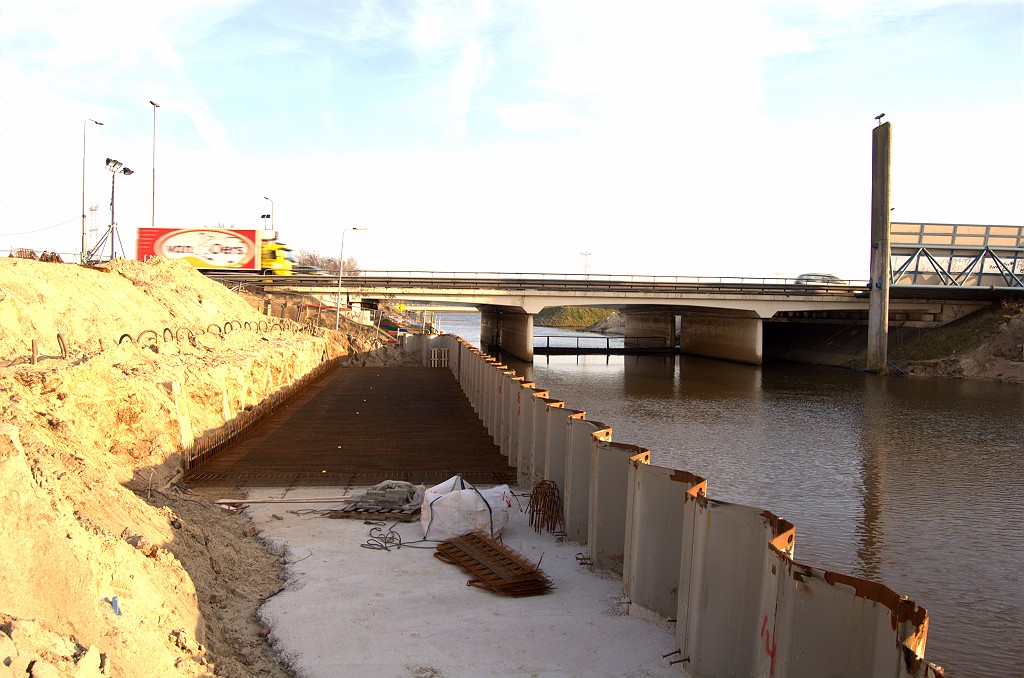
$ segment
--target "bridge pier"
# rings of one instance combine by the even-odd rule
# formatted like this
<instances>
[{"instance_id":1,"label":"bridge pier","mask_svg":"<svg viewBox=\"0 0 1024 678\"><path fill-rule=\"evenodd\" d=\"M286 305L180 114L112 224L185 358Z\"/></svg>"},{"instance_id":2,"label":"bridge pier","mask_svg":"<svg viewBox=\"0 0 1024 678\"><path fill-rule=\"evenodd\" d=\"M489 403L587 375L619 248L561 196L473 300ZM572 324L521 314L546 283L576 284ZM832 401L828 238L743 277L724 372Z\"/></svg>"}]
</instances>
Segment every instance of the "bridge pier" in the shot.
<instances>
[{"instance_id":1,"label":"bridge pier","mask_svg":"<svg viewBox=\"0 0 1024 678\"><path fill-rule=\"evenodd\" d=\"M507 308L497 309L481 309L481 329L480 333L482 348L486 349L496 347L501 351L526 362L532 362L534 356L533 341L533 315L521 310Z\"/></svg>"},{"instance_id":2,"label":"bridge pier","mask_svg":"<svg viewBox=\"0 0 1024 678\"><path fill-rule=\"evenodd\" d=\"M624 313L625 325L624 331L626 345L648 348L674 348L677 344L676 321L676 315L672 313L656 312L658 313L643 312L641 313Z\"/></svg>"},{"instance_id":3,"label":"bridge pier","mask_svg":"<svg viewBox=\"0 0 1024 678\"><path fill-rule=\"evenodd\" d=\"M683 316L680 335L680 349L683 353L756 365L761 365L763 361L763 320L759 317L733 317L691 314Z\"/></svg>"}]
</instances>

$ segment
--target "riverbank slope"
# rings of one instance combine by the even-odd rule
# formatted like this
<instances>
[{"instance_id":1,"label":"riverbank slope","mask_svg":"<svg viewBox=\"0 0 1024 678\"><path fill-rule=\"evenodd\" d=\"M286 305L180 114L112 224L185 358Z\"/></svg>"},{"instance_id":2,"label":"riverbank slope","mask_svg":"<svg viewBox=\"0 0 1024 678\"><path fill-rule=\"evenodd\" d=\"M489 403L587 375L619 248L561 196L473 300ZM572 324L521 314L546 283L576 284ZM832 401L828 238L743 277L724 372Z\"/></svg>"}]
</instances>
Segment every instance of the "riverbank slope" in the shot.
<instances>
[{"instance_id":1,"label":"riverbank slope","mask_svg":"<svg viewBox=\"0 0 1024 678\"><path fill-rule=\"evenodd\" d=\"M182 443L217 427L328 360L358 350L360 363L406 360L399 352L382 349L370 359L372 346L338 333L266 317L239 296L181 263L156 258L147 263L119 260L97 268L5 258L0 260L0 419L0 559L4 571L0 599L0 675L149 676L288 676L288 672L268 643L255 611L281 586L282 555L268 552L247 519L189 495L174 481Z\"/></svg>"}]
</instances>

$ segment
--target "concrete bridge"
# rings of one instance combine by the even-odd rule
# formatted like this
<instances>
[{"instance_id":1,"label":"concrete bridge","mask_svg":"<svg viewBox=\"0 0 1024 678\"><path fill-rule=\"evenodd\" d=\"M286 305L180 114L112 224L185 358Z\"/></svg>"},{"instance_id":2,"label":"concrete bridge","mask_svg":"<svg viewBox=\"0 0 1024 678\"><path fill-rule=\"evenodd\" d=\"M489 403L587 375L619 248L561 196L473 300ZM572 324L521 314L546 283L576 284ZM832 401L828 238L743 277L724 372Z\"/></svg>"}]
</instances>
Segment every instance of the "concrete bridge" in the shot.
<instances>
[{"instance_id":1,"label":"concrete bridge","mask_svg":"<svg viewBox=\"0 0 1024 678\"><path fill-rule=\"evenodd\" d=\"M679 346L681 352L759 365L763 358L763 328L765 321L866 323L869 305L868 281L810 282L798 279L685 277L669 276L601 276L565 274L436 272L430 271L362 271L360 275L343 277L343 303L403 303L408 306L474 309L481 313L481 339L489 346L529 362L533 357L533 316L546 307L573 306L616 309L626 317L626 335L645 338L652 347ZM990 303L999 294L990 289L955 290L908 286L892 288L889 315L893 324L938 325L953 320ZM338 277L310 276L299 279L295 276L263 283L325 296L334 292Z\"/></svg>"},{"instance_id":2,"label":"concrete bridge","mask_svg":"<svg viewBox=\"0 0 1024 678\"><path fill-rule=\"evenodd\" d=\"M482 342L527 362L533 359L533 316L546 307L573 306L616 309L626 317L626 336L643 338L653 347L679 346L681 352L760 365L764 356L764 322L841 322L867 325L884 337L891 325L942 325L1005 296L1024 298L1024 226L892 223L884 222L882 251L890 252L874 279L886 282L843 281L831 276L801 276L796 279L477 272L367 271L341 277L316 275L287 276L276 279L252 276L250 281L269 287L320 295L323 299L336 290L338 304L393 302L412 307L448 307L480 310ZM877 322L871 321L873 295ZM232 280L241 281L247 277L232 275Z\"/></svg>"}]
</instances>

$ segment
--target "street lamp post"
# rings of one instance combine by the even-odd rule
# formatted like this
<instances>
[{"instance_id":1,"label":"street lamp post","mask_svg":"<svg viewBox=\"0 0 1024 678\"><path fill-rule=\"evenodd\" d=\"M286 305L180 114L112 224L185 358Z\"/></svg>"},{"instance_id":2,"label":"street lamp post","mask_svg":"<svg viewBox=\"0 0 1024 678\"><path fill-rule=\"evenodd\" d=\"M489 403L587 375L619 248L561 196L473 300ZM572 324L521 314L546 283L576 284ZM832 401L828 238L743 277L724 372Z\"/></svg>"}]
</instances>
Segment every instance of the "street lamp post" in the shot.
<instances>
[{"instance_id":1,"label":"street lamp post","mask_svg":"<svg viewBox=\"0 0 1024 678\"><path fill-rule=\"evenodd\" d=\"M82 214L81 247L80 254L82 263L86 262L86 219L85 196L86 170L86 129L89 122L102 126L105 123L92 119L86 119L83 123L83 145L82 168Z\"/></svg>"},{"instance_id":2,"label":"street lamp post","mask_svg":"<svg viewBox=\"0 0 1024 678\"><path fill-rule=\"evenodd\" d=\"M271 205L271 230L275 230L274 219L274 204L273 200L268 197L264 196L264 199L269 201Z\"/></svg>"},{"instance_id":3,"label":"street lamp post","mask_svg":"<svg viewBox=\"0 0 1024 678\"><path fill-rule=\"evenodd\" d=\"M344 257L343 259L345 234L349 231L357 231L368 230L364 227L351 227L343 230L342 234L339 258L338 289L337 294L336 317L336 332L339 328L340 324L340 311L341 299L342 279L344 272Z\"/></svg>"},{"instance_id":4,"label":"street lamp post","mask_svg":"<svg viewBox=\"0 0 1024 678\"><path fill-rule=\"evenodd\" d=\"M161 106L157 102L150 100L149 102L153 108L153 129L152 152L152 183L151 206L151 227L155 227L155 161L156 139L156 109Z\"/></svg>"}]
</instances>

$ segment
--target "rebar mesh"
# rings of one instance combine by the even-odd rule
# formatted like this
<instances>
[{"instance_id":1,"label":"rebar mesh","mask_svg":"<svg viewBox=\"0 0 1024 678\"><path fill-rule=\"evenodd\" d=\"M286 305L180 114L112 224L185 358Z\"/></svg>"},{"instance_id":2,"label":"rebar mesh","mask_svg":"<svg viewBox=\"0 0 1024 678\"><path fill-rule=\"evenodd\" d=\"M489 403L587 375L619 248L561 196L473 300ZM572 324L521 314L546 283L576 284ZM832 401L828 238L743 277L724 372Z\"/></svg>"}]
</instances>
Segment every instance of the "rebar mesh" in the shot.
<instances>
[{"instance_id":1,"label":"rebar mesh","mask_svg":"<svg viewBox=\"0 0 1024 678\"><path fill-rule=\"evenodd\" d=\"M443 562L457 565L473 576L466 585L505 595L516 597L540 595L550 592L553 588L551 580L540 570L539 565L534 565L523 556L482 532L470 532L440 543L433 555Z\"/></svg>"}]
</instances>

